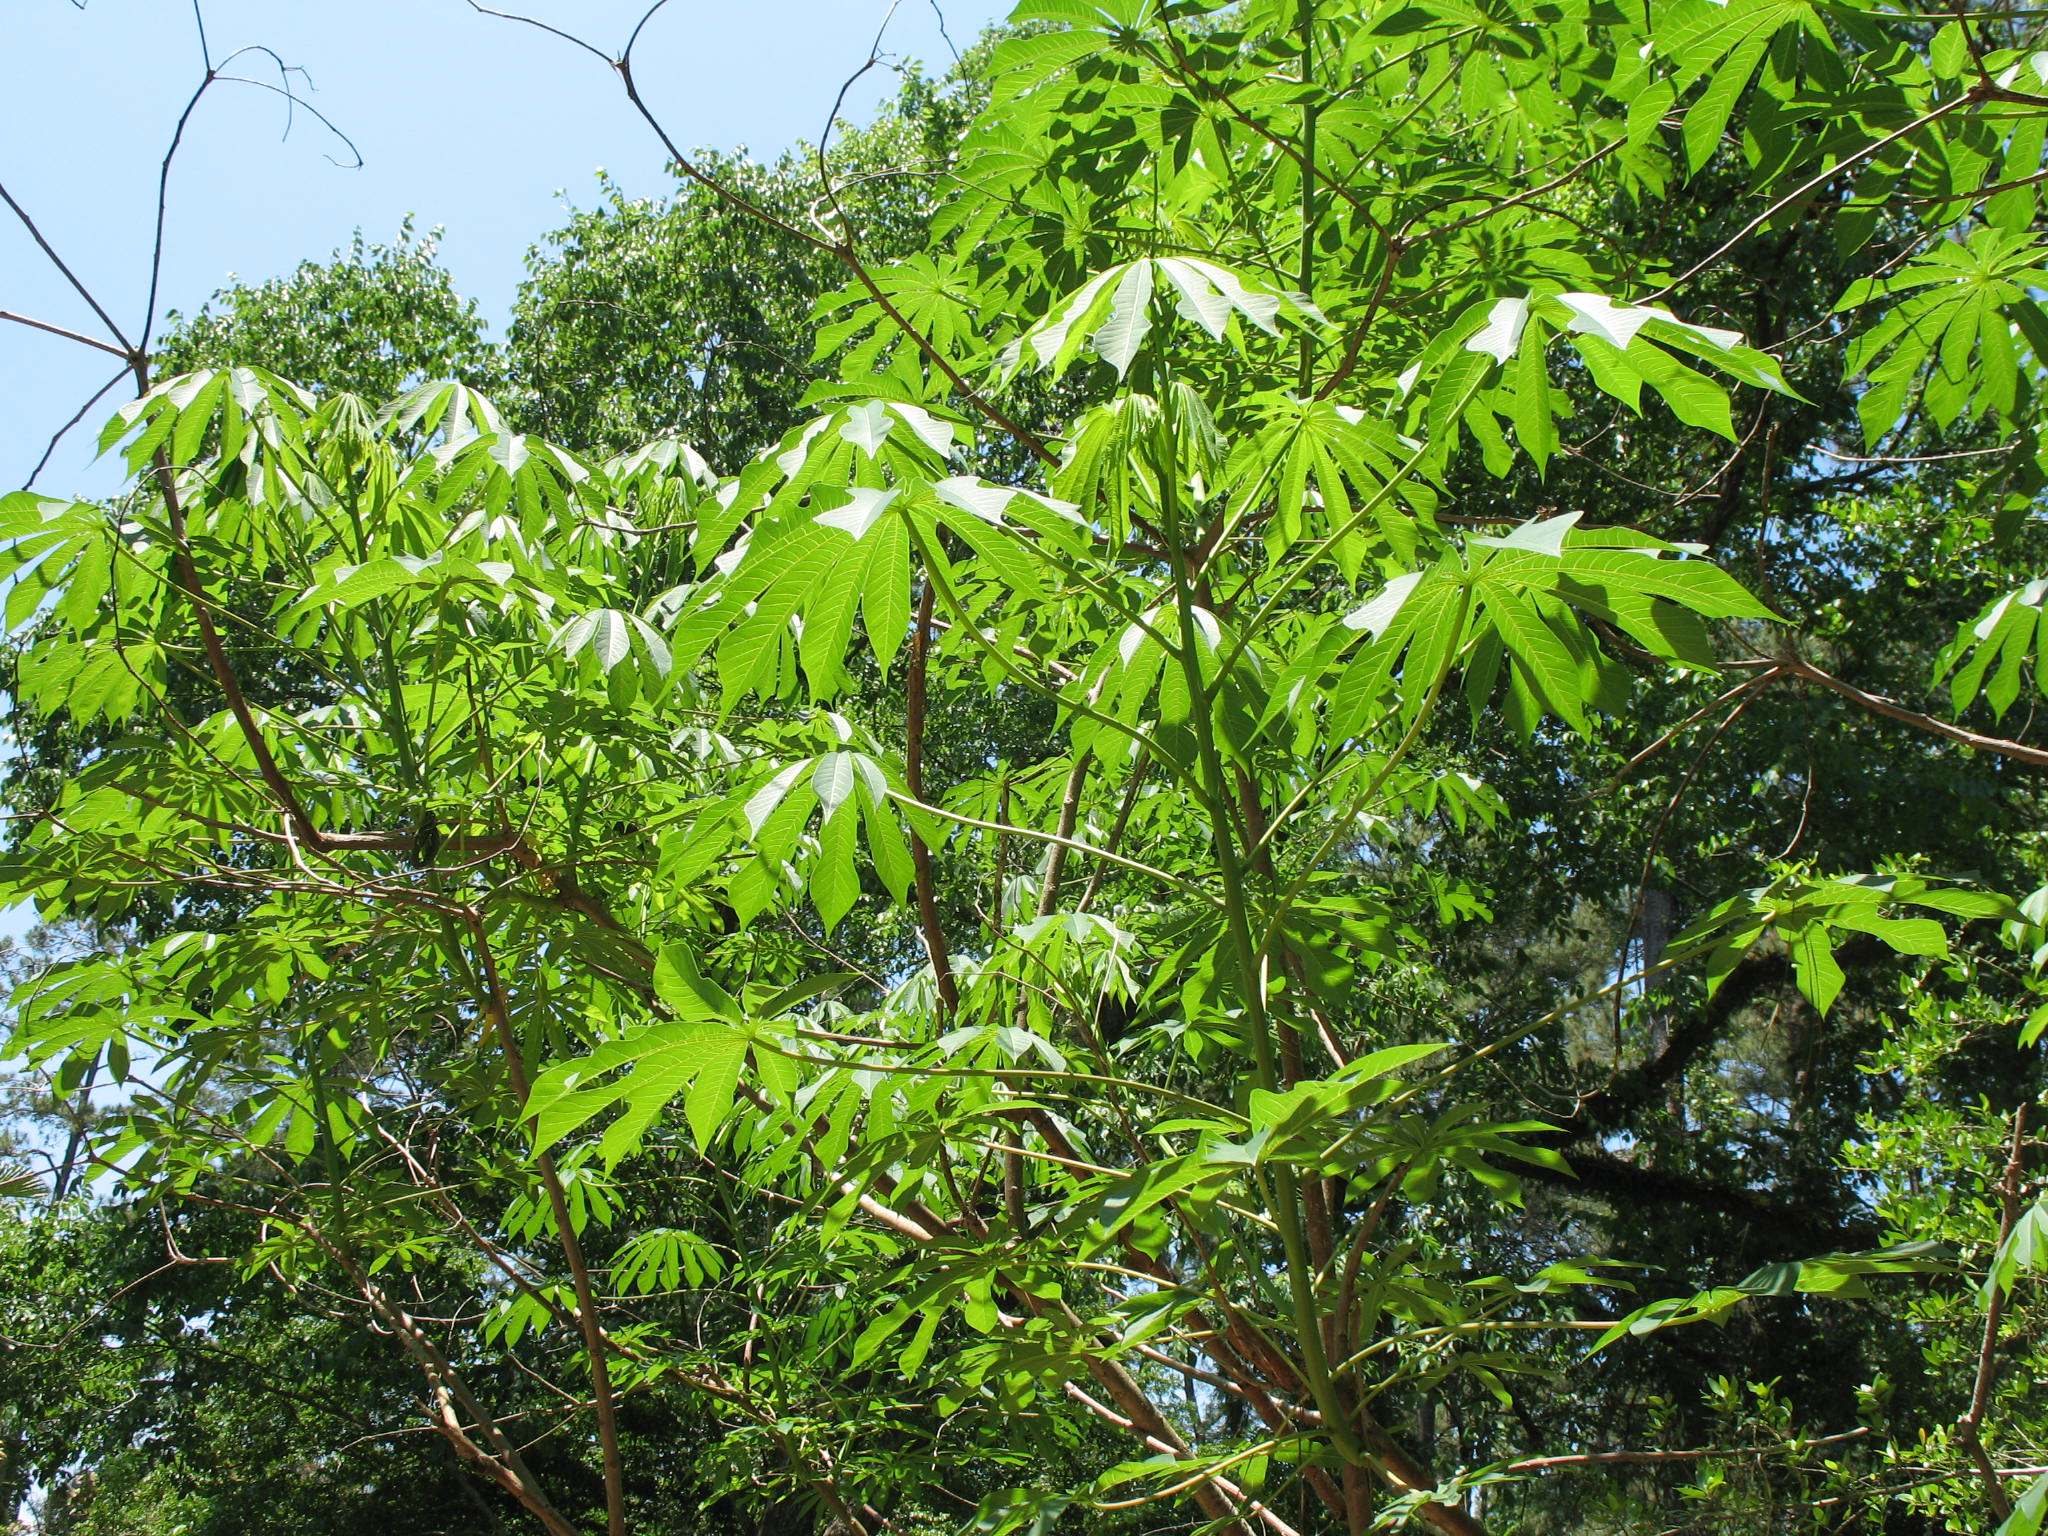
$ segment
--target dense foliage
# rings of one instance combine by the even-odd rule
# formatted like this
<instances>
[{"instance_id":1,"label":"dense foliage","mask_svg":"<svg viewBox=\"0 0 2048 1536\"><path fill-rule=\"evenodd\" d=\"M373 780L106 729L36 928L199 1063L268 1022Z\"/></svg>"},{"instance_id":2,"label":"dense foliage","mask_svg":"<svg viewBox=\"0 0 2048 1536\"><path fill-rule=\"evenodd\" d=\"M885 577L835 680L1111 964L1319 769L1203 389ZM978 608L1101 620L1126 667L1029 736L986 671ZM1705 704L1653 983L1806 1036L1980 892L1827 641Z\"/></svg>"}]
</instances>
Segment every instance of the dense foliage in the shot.
<instances>
[{"instance_id":1,"label":"dense foliage","mask_svg":"<svg viewBox=\"0 0 2048 1536\"><path fill-rule=\"evenodd\" d=\"M671 203L606 198L539 252L502 356L411 236L254 289L184 326L106 436L134 477L109 504L9 497L17 831L4 883L89 941L31 972L17 996L16 1055L70 1103L111 1079L120 1102L66 1123L100 1185L8 1237L7 1468L49 1529L291 1529L974 1529L1483 1530L2039 1530L2044 1516L2038 1104L2048 912L2029 727L2048 681L2038 527L2048 69L2025 14L1921 15L1761 0L1650 5L1046 2L948 81L816 159L684 161Z\"/></svg>"}]
</instances>

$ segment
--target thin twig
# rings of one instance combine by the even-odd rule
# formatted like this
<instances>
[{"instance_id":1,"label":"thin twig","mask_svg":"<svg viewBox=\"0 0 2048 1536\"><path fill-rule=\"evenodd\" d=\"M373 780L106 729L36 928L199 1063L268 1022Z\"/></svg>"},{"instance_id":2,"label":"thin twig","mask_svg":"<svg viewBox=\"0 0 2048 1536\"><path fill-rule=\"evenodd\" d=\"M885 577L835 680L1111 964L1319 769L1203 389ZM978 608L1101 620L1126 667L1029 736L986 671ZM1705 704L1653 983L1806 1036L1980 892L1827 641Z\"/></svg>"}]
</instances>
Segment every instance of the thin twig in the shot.
<instances>
[{"instance_id":1,"label":"thin twig","mask_svg":"<svg viewBox=\"0 0 2048 1536\"><path fill-rule=\"evenodd\" d=\"M1974 88L1834 163L1825 170L1778 199L1708 255L1658 290L1639 302L1649 304L1668 296L1719 261L1751 234L1803 197L1822 186L1851 166L1911 134L1966 106L1979 104L1990 96L1980 86Z\"/></svg>"},{"instance_id":2,"label":"thin twig","mask_svg":"<svg viewBox=\"0 0 2048 1536\"><path fill-rule=\"evenodd\" d=\"M24 489L31 487L49 463L62 439L80 423L91 409L108 393L132 375L125 363L123 368L81 405L77 412L52 435L39 459L22 484Z\"/></svg>"},{"instance_id":3,"label":"thin twig","mask_svg":"<svg viewBox=\"0 0 2048 1536\"><path fill-rule=\"evenodd\" d=\"M40 330L97 349L128 361L134 354L122 347L74 330L7 310L0 310L0 320L9 321Z\"/></svg>"},{"instance_id":4,"label":"thin twig","mask_svg":"<svg viewBox=\"0 0 2048 1536\"><path fill-rule=\"evenodd\" d=\"M1913 710L1894 699L1862 690L1803 660L1794 658L1760 659L1752 661L1728 661L1727 666L1774 670L1777 675L1802 677L1839 694L1866 709L1976 750L2048 768L2048 750L2007 739L1984 735Z\"/></svg>"},{"instance_id":5,"label":"thin twig","mask_svg":"<svg viewBox=\"0 0 2048 1536\"><path fill-rule=\"evenodd\" d=\"M625 1536L624 1473L607 1352L607 1345L588 1268L556 1166L549 1152L541 1151L534 1158L549 1201L552 1219L571 1275L591 1381L604 1470L609 1536ZM476 945L484 994L481 999L500 1046L516 1099L523 1112L530 1096L530 1085L509 1010L509 1004L482 916L473 910L465 914Z\"/></svg>"},{"instance_id":6,"label":"thin twig","mask_svg":"<svg viewBox=\"0 0 2048 1536\"><path fill-rule=\"evenodd\" d=\"M1999 1481L1995 1467L1981 1441L1980 1431L1986 1417L1997 1372L1997 1353L2006 1292L1994 1273L1986 1295L1986 1312L1969 1409L1957 1425L1956 1436L1980 1471L1994 1520L2002 1522L2011 1512L2011 1504ZM2009 1158L1997 1189L2002 1203L1998 1251L2002 1253L2018 1221L2029 1105L2023 1102L2014 1112Z\"/></svg>"},{"instance_id":7,"label":"thin twig","mask_svg":"<svg viewBox=\"0 0 2048 1536\"><path fill-rule=\"evenodd\" d=\"M1502 1470L1513 1471L1549 1470L1568 1467L1676 1463L1722 1458L1772 1454L1784 1450L1842 1443L1868 1436L1872 1431L1865 1427L1847 1432L1788 1443L1782 1446L1734 1447L1688 1450L1632 1451L1575 1454L1528 1458L1510 1463Z\"/></svg>"},{"instance_id":8,"label":"thin twig","mask_svg":"<svg viewBox=\"0 0 2048 1536\"><path fill-rule=\"evenodd\" d=\"M922 771L928 704L928 663L934 603L934 586L928 578L922 585L911 640L910 656L906 670L905 781L912 800L922 803L927 799ZM935 874L931 851L915 825L908 828L920 925L942 1010L949 1017L957 1013L961 997L952 969L949 946L936 902Z\"/></svg>"},{"instance_id":9,"label":"thin twig","mask_svg":"<svg viewBox=\"0 0 2048 1536\"><path fill-rule=\"evenodd\" d=\"M0 200L4 200L48 259L122 345L118 355L130 356L137 350L108 312L85 286L42 233L34 221L4 185L0 183Z\"/></svg>"}]
</instances>

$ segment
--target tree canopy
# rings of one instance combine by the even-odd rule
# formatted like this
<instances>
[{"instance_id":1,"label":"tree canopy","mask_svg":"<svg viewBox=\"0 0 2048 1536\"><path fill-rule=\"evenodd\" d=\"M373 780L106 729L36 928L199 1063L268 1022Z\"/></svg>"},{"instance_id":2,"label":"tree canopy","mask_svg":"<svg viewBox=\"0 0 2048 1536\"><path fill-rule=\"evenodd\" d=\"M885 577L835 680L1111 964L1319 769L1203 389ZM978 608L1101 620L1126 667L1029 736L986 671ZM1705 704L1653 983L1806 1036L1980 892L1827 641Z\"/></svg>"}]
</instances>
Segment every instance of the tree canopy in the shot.
<instances>
[{"instance_id":1,"label":"tree canopy","mask_svg":"<svg viewBox=\"0 0 2048 1536\"><path fill-rule=\"evenodd\" d=\"M1470 5L1461 0L1029 0L947 80L911 77L878 122L772 166L676 150L673 198L602 197L538 249L502 349L413 234L237 290L175 327L101 437L131 476L113 499L5 498L12 830L0 884L75 939L22 963L10 1048L64 1144L53 1201L0 1243L6 1471L44 1529L904 1532L1777 1531L2038 1533L2048 1515L2039 1277L2048 897L2033 715L2048 686L2042 615L2048 62L2034 13L1727 0Z\"/></svg>"}]
</instances>

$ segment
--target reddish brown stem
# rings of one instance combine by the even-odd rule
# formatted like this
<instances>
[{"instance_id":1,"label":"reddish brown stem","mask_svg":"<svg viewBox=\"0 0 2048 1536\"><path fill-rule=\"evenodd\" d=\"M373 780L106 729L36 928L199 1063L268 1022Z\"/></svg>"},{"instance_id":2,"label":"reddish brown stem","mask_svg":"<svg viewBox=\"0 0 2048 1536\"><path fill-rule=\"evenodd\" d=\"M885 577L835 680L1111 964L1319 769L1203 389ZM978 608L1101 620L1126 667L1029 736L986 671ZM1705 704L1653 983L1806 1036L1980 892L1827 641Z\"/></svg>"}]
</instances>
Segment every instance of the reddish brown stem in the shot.
<instances>
[{"instance_id":1,"label":"reddish brown stem","mask_svg":"<svg viewBox=\"0 0 2048 1536\"><path fill-rule=\"evenodd\" d=\"M1768 1447L1736 1447L1682 1450L1625 1451L1572 1454L1521 1459L1510 1464L1507 1470L1516 1471L1619 1465L1644 1465L1766 1455L1776 1448ZM1867 1437L1871 1432L1867 1427L1798 1442L1801 1447L1836 1444Z\"/></svg>"},{"instance_id":2,"label":"reddish brown stem","mask_svg":"<svg viewBox=\"0 0 2048 1536\"><path fill-rule=\"evenodd\" d=\"M1985 1320L1971 1401L1967 1412L1957 1425L1956 1438L1965 1448L1982 1477L1994 1520L2003 1522L2012 1508L1979 1433L1988 1412L1997 1372L1997 1349L2003 1317L2005 1289L1994 1280L1988 1289ZM2015 1112L2008 1159L1998 1190L2001 1201L2001 1221L1998 1250L2002 1252L2018 1221L2029 1105L2021 1104Z\"/></svg>"},{"instance_id":3,"label":"reddish brown stem","mask_svg":"<svg viewBox=\"0 0 2048 1536\"><path fill-rule=\"evenodd\" d=\"M1063 791L1057 834L1061 841L1052 844L1047 857L1046 869L1036 909L1036 916L1046 917L1056 910L1059 892L1063 877L1068 843L1072 842L1078 821L1079 805L1092 759L1092 752L1084 751L1077 756Z\"/></svg>"},{"instance_id":4,"label":"reddish brown stem","mask_svg":"<svg viewBox=\"0 0 2048 1536\"><path fill-rule=\"evenodd\" d=\"M623 1464L617 1431L615 1395L609 1377L607 1348L588 1267L573 1223L557 1168L549 1152L540 1152L535 1159L577 1298L578 1319L588 1359L603 1462L609 1536L625 1536L626 1526L623 1491ZM476 943L485 991L485 1009L500 1046L514 1092L523 1111L531 1089L495 960L481 917L472 911L467 917Z\"/></svg>"},{"instance_id":5,"label":"reddish brown stem","mask_svg":"<svg viewBox=\"0 0 2048 1536\"><path fill-rule=\"evenodd\" d=\"M433 1428L448 1441L460 1459L505 1490L535 1517L551 1536L581 1536L574 1526L554 1508L496 1420L484 1410L443 1353L402 1307L398 1306L346 1252L313 1227L302 1228L348 1274L378 1320L414 1358L426 1378L432 1400ZM466 1413L489 1447L481 1446L461 1418Z\"/></svg>"},{"instance_id":6,"label":"reddish brown stem","mask_svg":"<svg viewBox=\"0 0 2048 1536\"><path fill-rule=\"evenodd\" d=\"M186 517L174 470L167 453L159 447L154 457L154 468L165 503L177 580L192 603L206 661L249 747L262 780L276 798L303 844L324 852L327 841L306 814L292 786L281 771L259 727L222 642L189 545Z\"/></svg>"},{"instance_id":7,"label":"reddish brown stem","mask_svg":"<svg viewBox=\"0 0 2048 1536\"><path fill-rule=\"evenodd\" d=\"M1804 678L1835 692L1870 711L1932 733L1978 751L2004 756L2039 766L2048 766L2048 750L2011 740L1983 735L1913 710L1891 698L1867 692L1800 659L1785 659L1731 663L1736 665Z\"/></svg>"},{"instance_id":8,"label":"reddish brown stem","mask_svg":"<svg viewBox=\"0 0 2048 1536\"><path fill-rule=\"evenodd\" d=\"M912 797L923 804L927 800L923 775L924 742L928 716L928 665L935 597L933 584L926 580L920 594L906 675L906 718L905 783ZM942 1012L949 1016L958 1011L959 993L950 960L950 951L937 907L935 877L931 852L914 826L909 829L916 895L923 938L932 967Z\"/></svg>"}]
</instances>

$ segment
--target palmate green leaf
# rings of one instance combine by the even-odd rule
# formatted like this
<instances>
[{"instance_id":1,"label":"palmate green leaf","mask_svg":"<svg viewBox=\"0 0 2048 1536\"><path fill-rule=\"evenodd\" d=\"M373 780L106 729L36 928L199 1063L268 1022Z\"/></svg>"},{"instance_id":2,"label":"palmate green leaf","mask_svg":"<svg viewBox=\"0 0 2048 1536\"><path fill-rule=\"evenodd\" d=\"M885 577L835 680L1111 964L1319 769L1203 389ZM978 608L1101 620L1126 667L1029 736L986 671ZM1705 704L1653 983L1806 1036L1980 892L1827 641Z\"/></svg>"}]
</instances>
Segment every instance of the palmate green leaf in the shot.
<instances>
[{"instance_id":1,"label":"palmate green leaf","mask_svg":"<svg viewBox=\"0 0 2048 1536\"><path fill-rule=\"evenodd\" d=\"M686 1118L700 1146L709 1146L730 1111L749 1044L747 1035L724 1019L648 1025L583 1057L552 1067L535 1082L525 1115L532 1124L535 1152L549 1150L597 1116L616 1107L622 1111L600 1142L600 1155L612 1166L635 1151L654 1120L678 1095L684 1097Z\"/></svg>"},{"instance_id":2,"label":"palmate green leaf","mask_svg":"<svg viewBox=\"0 0 2048 1536\"><path fill-rule=\"evenodd\" d=\"M898 1304L878 1314L862 1331L853 1344L848 1363L857 1367L869 1360L911 1319L922 1315L935 1317L941 1310L938 1299L959 1286L959 1277L943 1270L928 1277Z\"/></svg>"},{"instance_id":3,"label":"palmate green leaf","mask_svg":"<svg viewBox=\"0 0 2048 1536\"><path fill-rule=\"evenodd\" d=\"M206 369L164 380L117 410L100 435L98 446L102 454L121 444L131 473L140 476L149 471L155 451L163 447L178 467L192 463L210 437L216 439L224 456L252 461L261 453L275 454L300 440L318 402L303 388L259 368L237 367L225 370Z\"/></svg>"},{"instance_id":4,"label":"palmate green leaf","mask_svg":"<svg viewBox=\"0 0 2048 1536\"><path fill-rule=\"evenodd\" d=\"M1673 940L1666 958L1682 961L1703 956L1710 997L1758 940L1773 929L1791 946L1796 984L1817 1012L1825 1013L1837 998L1846 979L1834 955L1847 934L1864 933L1877 938L1899 955L1940 956L1949 953L1949 936L1935 920L1919 918L1899 919L1884 915L1889 907L1918 907L1969 920L2012 920L2019 911L2007 897L1918 876L1815 878L1799 868L1786 871L1769 885L1730 898L1697 920Z\"/></svg>"},{"instance_id":5,"label":"palmate green leaf","mask_svg":"<svg viewBox=\"0 0 2048 1536\"><path fill-rule=\"evenodd\" d=\"M1450 424L1442 413L1470 384L1453 377L1450 364L1488 357L1500 368L1494 388L1475 398L1464 419L1481 442L1490 472L1503 475L1514 460L1494 421L1496 413L1515 423L1517 439L1542 471L1556 450L1556 419L1565 397L1550 387L1546 358L1552 332L1569 334L1597 387L1640 414L1642 386L1647 382L1682 422L1734 438L1727 387L1678 360L1679 351L1740 382L1796 398L1774 357L1746 345L1740 333L1683 321L1661 307L1626 304L1596 293L1563 291L1546 284L1528 296L1473 306L1431 343L1398 384L1404 395L1426 395L1433 440ZM1418 389L1424 379L1434 377L1433 386Z\"/></svg>"},{"instance_id":6,"label":"palmate green leaf","mask_svg":"<svg viewBox=\"0 0 2048 1536\"><path fill-rule=\"evenodd\" d=\"M1446 1174L1455 1171L1467 1175L1492 1197L1508 1205L1521 1204L1520 1179L1498 1165L1504 1159L1563 1173L1568 1167L1556 1151L1520 1139L1554 1129L1542 1121L1500 1122L1486 1118L1481 1105L1454 1104L1435 1115L1404 1113L1381 1127L1354 1150L1338 1149L1351 1166L1343 1168L1359 1187L1370 1187L1397 1176L1404 1197L1414 1200L1434 1200Z\"/></svg>"},{"instance_id":7,"label":"palmate green leaf","mask_svg":"<svg viewBox=\"0 0 2048 1536\"><path fill-rule=\"evenodd\" d=\"M1981 1292L1987 1302L1995 1293L2010 1294L2020 1275L2035 1274L2048 1267L2048 1196L2037 1200L2020 1214L2009 1233L1994 1254Z\"/></svg>"},{"instance_id":8,"label":"palmate green leaf","mask_svg":"<svg viewBox=\"0 0 2048 1536\"><path fill-rule=\"evenodd\" d=\"M1937 422L1945 426L1963 414L1989 411L2010 419L2019 400L2021 348L2015 343L2015 330L2036 354L2048 330L2030 293L2048 285L2048 253L2029 231L1980 227L1963 239L1937 241L1923 258L1894 275L1854 283L1834 306L1839 314L1874 306L1886 297L1898 300L1851 343L1844 371L1868 379L1857 405L1867 443L1873 446L1896 426L1917 389Z\"/></svg>"},{"instance_id":9,"label":"palmate green leaf","mask_svg":"<svg viewBox=\"0 0 2048 1536\"><path fill-rule=\"evenodd\" d=\"M102 602L112 586L116 570L105 513L88 503L59 501L19 491L0 500L0 576L9 579L4 618L9 631L20 628L43 607L75 632L91 627L99 617Z\"/></svg>"},{"instance_id":10,"label":"palmate green leaf","mask_svg":"<svg viewBox=\"0 0 2048 1536\"><path fill-rule=\"evenodd\" d=\"M1306 541L1326 539L1353 521L1354 507L1375 504L1374 521L1329 548L1328 556L1349 581L1356 579L1376 531L1400 560L1414 559L1420 536L1433 528L1438 492L1420 473L1404 473L1415 452L1386 423L1330 401L1302 400L1290 394L1274 394L1255 401L1264 425L1233 443L1219 482L1235 506L1272 504L1262 535L1273 559Z\"/></svg>"},{"instance_id":11,"label":"palmate green leaf","mask_svg":"<svg viewBox=\"0 0 2048 1536\"><path fill-rule=\"evenodd\" d=\"M401 430L428 434L439 430L447 443L455 443L467 438L502 434L508 429L493 403L480 393L457 381L431 379L386 405L377 417L377 425L393 424Z\"/></svg>"},{"instance_id":12,"label":"palmate green leaf","mask_svg":"<svg viewBox=\"0 0 2048 1536\"><path fill-rule=\"evenodd\" d=\"M1345 667L1330 698L1332 739L1341 740L1365 733L1399 676L1397 706L1412 718L1441 679L1443 667L1461 645L1470 611L1464 574L1449 558L1427 573L1417 573L1413 585L1388 602L1387 594L1345 620L1354 629L1383 624L1375 639ZM1427 661L1412 667L1407 659L1419 640Z\"/></svg>"},{"instance_id":13,"label":"palmate green leaf","mask_svg":"<svg viewBox=\"0 0 2048 1536\"><path fill-rule=\"evenodd\" d=\"M1589 707L1611 712L1625 706L1626 687L1616 666L1604 657L1584 618L1615 624L1652 653L1687 665L1711 665L1711 648L1697 621L1712 618L1769 618L1770 612L1726 573L1670 544L1626 531L1583 529L1575 512L1522 525L1507 535L1468 538L1469 563L1448 557L1429 572L1403 574L1343 623L1367 632L1376 640L1351 663L1333 701L1332 727L1343 734L1358 729L1373 701L1399 677L1405 712L1418 706L1455 662L1467 667L1467 693L1477 710L1506 672L1510 717L1526 732L1545 711L1584 731Z\"/></svg>"},{"instance_id":14,"label":"palmate green leaf","mask_svg":"<svg viewBox=\"0 0 2048 1536\"><path fill-rule=\"evenodd\" d=\"M758 525L738 548L721 557L713 579L677 595L670 643L678 666L689 667L708 651L715 654L727 708L750 694L788 695L795 679L784 659L797 657L813 700L827 699L847 686L845 644L857 611L878 664L886 669L903 645L909 626L913 542L943 561L941 526L970 547L986 569L1020 593L1041 595L1052 573L1041 547L1077 549L1086 539L1074 505L1024 488L991 485L972 476L928 477L951 442L953 427L916 407L872 401L810 424L775 460L786 478ZM825 474L847 471L846 448L864 455L872 448L895 484L831 485ZM891 447L899 435L893 422L914 447L901 453ZM824 430L837 419L846 432Z\"/></svg>"},{"instance_id":15,"label":"palmate green leaf","mask_svg":"<svg viewBox=\"0 0 2048 1536\"><path fill-rule=\"evenodd\" d=\"M762 860L777 867L794 856L801 835L816 810L821 824L817 849L798 873L829 929L837 925L860 895L855 829L863 832L872 868L886 890L899 902L906 898L913 872L909 849L898 811L903 792L899 774L867 752L838 750L783 765L732 808ZM722 856L724 815L703 824L704 850L690 867L706 870ZM741 869L740 878L757 882L760 860ZM927 827L923 835L933 844L944 841ZM689 855L678 848L677 861Z\"/></svg>"},{"instance_id":16,"label":"palmate green leaf","mask_svg":"<svg viewBox=\"0 0 2048 1536\"><path fill-rule=\"evenodd\" d=\"M1254 1088L1248 1097L1246 1114L1254 1130L1270 1131L1278 1144L1286 1138L1314 1137L1331 1128L1348 1131L1355 1113L1387 1096L1393 1088L1386 1080L1404 1067L1443 1053L1448 1047L1441 1043L1417 1043L1371 1051L1348 1063L1327 1079L1305 1081L1281 1093Z\"/></svg>"},{"instance_id":17,"label":"palmate green leaf","mask_svg":"<svg viewBox=\"0 0 2048 1536\"><path fill-rule=\"evenodd\" d=\"M319 608L341 613L402 592L439 600L459 592L472 592L489 600L525 595L532 589L519 582L516 565L505 561L476 561L439 553L424 556L394 555L355 565L338 562L277 617L280 626L289 628Z\"/></svg>"},{"instance_id":18,"label":"palmate green leaf","mask_svg":"<svg viewBox=\"0 0 2048 1536\"><path fill-rule=\"evenodd\" d=\"M2014 1502L2011 1514L2000 1525L1994 1536L2038 1536L2048 1524L2048 1473L2034 1479L2021 1496Z\"/></svg>"},{"instance_id":19,"label":"palmate green leaf","mask_svg":"<svg viewBox=\"0 0 2048 1536\"><path fill-rule=\"evenodd\" d=\"M17 1200L32 1200L44 1198L47 1194L40 1177L30 1170L0 1165L0 1199Z\"/></svg>"},{"instance_id":20,"label":"palmate green leaf","mask_svg":"<svg viewBox=\"0 0 2048 1536\"><path fill-rule=\"evenodd\" d=\"M0 540L14 541L35 536L66 532L76 535L97 531L104 519L104 512L90 503L52 498L30 491L16 491L0 497Z\"/></svg>"},{"instance_id":21,"label":"palmate green leaf","mask_svg":"<svg viewBox=\"0 0 2048 1536\"><path fill-rule=\"evenodd\" d=\"M1005 372L1015 372L1029 354L1038 366L1063 374L1087 341L1121 380L1152 331L1151 311L1161 278L1174 297L1174 312L1217 341L1227 340L1237 319L1276 337L1282 315L1312 329L1327 326L1326 319L1306 295L1272 288L1215 262L1189 257L1143 259L1099 272L1056 306L1050 315L1011 344L1000 361Z\"/></svg>"},{"instance_id":22,"label":"palmate green leaf","mask_svg":"<svg viewBox=\"0 0 2048 1536\"><path fill-rule=\"evenodd\" d=\"M127 718L145 696L160 697L168 679L167 659L162 647L151 641L94 637L82 641L40 642L20 660L22 694L47 716L65 711L81 724L98 717L112 724Z\"/></svg>"},{"instance_id":23,"label":"palmate green leaf","mask_svg":"<svg viewBox=\"0 0 2048 1536\"><path fill-rule=\"evenodd\" d=\"M693 1232L673 1229L657 1229L636 1235L622 1247L612 1272L613 1282L628 1293L650 1294L659 1291L675 1291L686 1285L698 1288L721 1277L727 1268L726 1260L717 1248Z\"/></svg>"},{"instance_id":24,"label":"palmate green leaf","mask_svg":"<svg viewBox=\"0 0 2048 1536\"><path fill-rule=\"evenodd\" d=\"M1959 626L1955 640L1936 657L1931 681L1938 685L1946 676L1953 706L1959 715L1981 695L1990 703L1996 716L2002 718L2019 697L2032 660L2034 689L2048 694L2048 661L2039 644L2039 628L2044 601L2048 601L2048 579L2038 579L1993 600L1974 619Z\"/></svg>"},{"instance_id":25,"label":"palmate green leaf","mask_svg":"<svg viewBox=\"0 0 2048 1536\"><path fill-rule=\"evenodd\" d=\"M488 1342L507 1349L515 1348L529 1332L540 1333L553 1323L555 1315L553 1307L569 1309L574 1305L573 1291L566 1287L545 1287L532 1292L517 1291L502 1299L492 1313L479 1327L479 1336Z\"/></svg>"},{"instance_id":26,"label":"palmate green leaf","mask_svg":"<svg viewBox=\"0 0 2048 1536\"><path fill-rule=\"evenodd\" d=\"M1736 1284L1651 1304L1626 1316L1601 1335L1589 1353L1597 1353L1622 1337L1643 1335L1663 1328L1703 1321L1722 1322L1736 1306L1759 1297L1811 1295L1854 1301L1870 1297L1869 1277L1954 1273L1954 1255L1940 1244L1928 1242L1908 1242L1860 1252L1827 1254L1811 1259L1764 1266Z\"/></svg>"}]
</instances>

